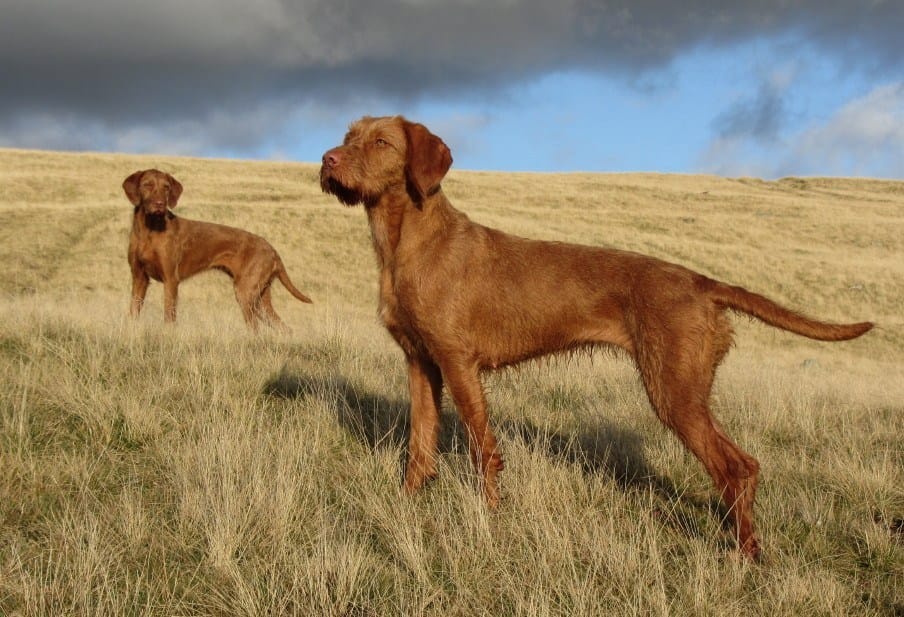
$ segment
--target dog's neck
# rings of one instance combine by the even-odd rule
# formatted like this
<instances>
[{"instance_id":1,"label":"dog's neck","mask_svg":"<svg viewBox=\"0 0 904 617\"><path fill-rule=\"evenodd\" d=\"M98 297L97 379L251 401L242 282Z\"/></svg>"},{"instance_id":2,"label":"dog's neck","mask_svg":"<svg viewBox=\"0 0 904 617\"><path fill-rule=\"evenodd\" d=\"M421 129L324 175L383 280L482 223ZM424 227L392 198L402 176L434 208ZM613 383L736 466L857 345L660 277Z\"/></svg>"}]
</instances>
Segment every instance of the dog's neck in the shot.
<instances>
[{"instance_id":1,"label":"dog's neck","mask_svg":"<svg viewBox=\"0 0 904 617\"><path fill-rule=\"evenodd\" d=\"M139 206L135 206L134 219L139 228L152 232L166 232L168 222L176 218L174 214L168 210L162 214L152 214L145 211Z\"/></svg>"},{"instance_id":2,"label":"dog's neck","mask_svg":"<svg viewBox=\"0 0 904 617\"><path fill-rule=\"evenodd\" d=\"M453 207L440 188L420 202L413 201L407 191L391 192L384 193L377 201L365 205L371 230L372 239L381 269L393 269L400 251L400 244L404 244L404 254L416 253L419 249L417 245L434 242L437 234L449 233L452 228L461 224L470 224L468 217ZM418 233L404 237L406 224L414 224L419 228Z\"/></svg>"},{"instance_id":3,"label":"dog's neck","mask_svg":"<svg viewBox=\"0 0 904 617\"><path fill-rule=\"evenodd\" d=\"M415 202L406 190L386 192L373 202L365 204L373 242L381 268L392 266L397 256L407 220L415 221L420 231L413 239L419 242L429 242L432 237L430 230L441 232L448 227L453 219L460 218L468 219L453 207L441 190L436 191L419 202ZM409 242L405 251L410 252L413 248Z\"/></svg>"},{"instance_id":4,"label":"dog's neck","mask_svg":"<svg viewBox=\"0 0 904 617\"><path fill-rule=\"evenodd\" d=\"M371 231L372 240L381 269L391 263L398 247L402 224L407 211L417 207L405 190L392 190L384 193L372 203L366 203L365 206Z\"/></svg>"}]
</instances>

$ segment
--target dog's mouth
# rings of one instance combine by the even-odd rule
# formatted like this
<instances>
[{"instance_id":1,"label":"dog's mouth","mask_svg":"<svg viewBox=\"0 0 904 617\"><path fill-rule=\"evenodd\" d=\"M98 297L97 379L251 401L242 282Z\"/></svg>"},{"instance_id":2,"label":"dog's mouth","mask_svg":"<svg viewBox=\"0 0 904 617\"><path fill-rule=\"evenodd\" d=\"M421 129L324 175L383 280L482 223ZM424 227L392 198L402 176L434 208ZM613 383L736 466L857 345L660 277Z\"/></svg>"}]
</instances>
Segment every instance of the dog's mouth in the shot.
<instances>
[{"instance_id":1,"label":"dog's mouth","mask_svg":"<svg viewBox=\"0 0 904 617\"><path fill-rule=\"evenodd\" d=\"M321 167L320 180L321 187L323 192L336 196L340 202L347 206L354 206L363 202L363 197L359 192L348 187L324 168Z\"/></svg>"}]
</instances>

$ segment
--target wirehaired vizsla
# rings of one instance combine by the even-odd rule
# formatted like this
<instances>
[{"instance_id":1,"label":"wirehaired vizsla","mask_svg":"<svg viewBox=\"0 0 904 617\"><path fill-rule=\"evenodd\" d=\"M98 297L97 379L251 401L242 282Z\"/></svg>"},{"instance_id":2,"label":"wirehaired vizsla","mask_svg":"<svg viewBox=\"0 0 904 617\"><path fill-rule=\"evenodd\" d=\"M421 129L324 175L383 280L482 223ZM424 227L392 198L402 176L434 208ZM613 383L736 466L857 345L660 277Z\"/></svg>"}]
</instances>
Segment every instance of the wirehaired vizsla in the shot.
<instances>
[{"instance_id":1,"label":"wirehaired vizsla","mask_svg":"<svg viewBox=\"0 0 904 617\"><path fill-rule=\"evenodd\" d=\"M122 186L129 200L135 207L128 254L132 277L131 315L137 318L143 305L150 278L164 283L164 317L167 322L175 322L178 284L182 281L206 269L222 270L233 279L235 294L247 325L256 330L259 321L276 326L285 327L272 305L270 287L274 278L278 278L288 291L299 300L310 303L310 299L293 285L277 252L264 238L240 229L178 217L169 210L175 207L184 187L170 174L154 169L136 171L125 179Z\"/></svg>"},{"instance_id":2,"label":"wirehaired vizsla","mask_svg":"<svg viewBox=\"0 0 904 617\"><path fill-rule=\"evenodd\" d=\"M320 173L321 188L347 205L364 205L380 270L379 316L407 357L411 403L410 432L404 489L413 493L436 473L437 439L442 386L447 385L467 431L471 457L480 477L485 498L492 507L498 503L497 474L504 467L488 417L479 373L549 354L598 345L618 346L633 358L654 411L704 465L732 515L739 551L753 559L760 553L753 522L753 505L759 466L757 460L739 448L712 417L708 404L715 370L731 345L732 331L725 309L745 312L773 326L819 340L836 341L854 338L873 328L870 322L842 325L824 323L793 312L760 295L712 279L675 264L627 251L519 238L475 223L449 203L439 184L453 162L447 145L423 126L400 117L364 118L351 125L342 145L325 152Z\"/></svg>"}]
</instances>

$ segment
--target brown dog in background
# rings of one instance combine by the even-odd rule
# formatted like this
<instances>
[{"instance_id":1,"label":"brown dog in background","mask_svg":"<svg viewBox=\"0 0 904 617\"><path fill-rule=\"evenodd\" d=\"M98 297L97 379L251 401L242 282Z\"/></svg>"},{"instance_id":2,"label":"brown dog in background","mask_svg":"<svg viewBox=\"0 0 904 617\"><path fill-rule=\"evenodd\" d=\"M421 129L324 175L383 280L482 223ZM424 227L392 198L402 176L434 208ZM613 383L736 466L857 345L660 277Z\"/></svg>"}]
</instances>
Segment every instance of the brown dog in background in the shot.
<instances>
[{"instance_id":1,"label":"brown dog in background","mask_svg":"<svg viewBox=\"0 0 904 617\"><path fill-rule=\"evenodd\" d=\"M498 503L496 475L504 467L489 421L479 373L545 355L589 346L610 345L624 349L634 360L656 414L704 464L732 515L739 549L753 559L760 553L753 522L753 507L759 464L728 437L710 413L709 400L715 369L731 346L732 330L725 309L745 312L773 326L819 340L834 341L856 338L873 327L869 322L840 326L816 321L789 310L760 295L706 277L681 266L632 252L518 238L475 223L449 203L439 184L453 162L447 145L423 126L398 117L364 118L351 126L342 145L324 153L320 175L321 187L347 205L364 204L380 269L379 316L407 357L411 403L410 434L404 487L410 494L436 474L437 440L442 385L447 385L468 433L471 458L482 480L484 494L491 507Z\"/></svg>"},{"instance_id":2,"label":"brown dog in background","mask_svg":"<svg viewBox=\"0 0 904 617\"><path fill-rule=\"evenodd\" d=\"M126 178L122 186L129 200L135 207L128 254L132 277L132 296L130 314L136 318L142 308L150 278L164 283L164 317L167 322L175 322L178 284L182 281L206 269L217 269L225 272L233 279L235 294L247 324L256 331L258 320L276 326L285 327L272 305L270 287L274 278L278 278L288 291L299 300L310 304L311 300L293 285L277 252L265 239L243 230L222 225L180 218L169 210L177 205L183 186L170 174L153 169L135 172Z\"/></svg>"}]
</instances>

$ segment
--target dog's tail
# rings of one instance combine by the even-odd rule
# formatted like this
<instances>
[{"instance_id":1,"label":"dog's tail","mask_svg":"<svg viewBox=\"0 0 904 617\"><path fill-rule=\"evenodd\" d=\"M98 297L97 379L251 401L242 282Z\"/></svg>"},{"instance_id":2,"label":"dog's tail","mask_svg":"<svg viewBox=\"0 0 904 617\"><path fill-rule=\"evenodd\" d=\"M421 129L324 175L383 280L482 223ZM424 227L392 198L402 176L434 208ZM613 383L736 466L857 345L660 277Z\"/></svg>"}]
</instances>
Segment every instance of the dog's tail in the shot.
<instances>
[{"instance_id":1,"label":"dog's tail","mask_svg":"<svg viewBox=\"0 0 904 617\"><path fill-rule=\"evenodd\" d=\"M280 260L278 263L277 277L285 288L295 297L305 303L312 303L312 300L296 288L290 279L284 266Z\"/></svg>"},{"instance_id":2,"label":"dog's tail","mask_svg":"<svg viewBox=\"0 0 904 617\"><path fill-rule=\"evenodd\" d=\"M714 281L715 285L710 290L711 296L717 304L746 313L770 325L810 338L823 341L839 341L852 339L860 336L875 327L873 322L863 322L851 324L835 324L818 321L786 308L763 296L749 291L743 288Z\"/></svg>"}]
</instances>

